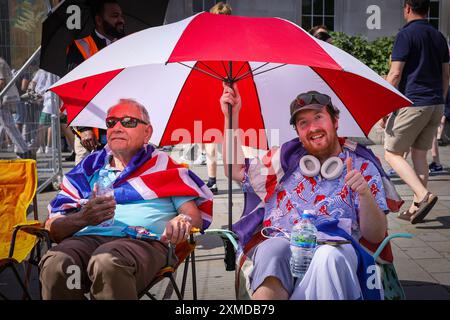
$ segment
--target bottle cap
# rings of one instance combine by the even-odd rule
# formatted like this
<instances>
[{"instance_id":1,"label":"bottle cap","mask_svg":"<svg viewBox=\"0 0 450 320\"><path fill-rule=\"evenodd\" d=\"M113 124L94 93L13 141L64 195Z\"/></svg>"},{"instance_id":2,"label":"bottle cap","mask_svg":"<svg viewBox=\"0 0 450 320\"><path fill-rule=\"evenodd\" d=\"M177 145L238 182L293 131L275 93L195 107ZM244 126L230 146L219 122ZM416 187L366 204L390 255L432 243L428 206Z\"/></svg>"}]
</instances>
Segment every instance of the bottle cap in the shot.
<instances>
[{"instance_id":1,"label":"bottle cap","mask_svg":"<svg viewBox=\"0 0 450 320\"><path fill-rule=\"evenodd\" d=\"M311 219L315 217L315 211L313 210L306 210L302 213L301 217L304 219Z\"/></svg>"}]
</instances>

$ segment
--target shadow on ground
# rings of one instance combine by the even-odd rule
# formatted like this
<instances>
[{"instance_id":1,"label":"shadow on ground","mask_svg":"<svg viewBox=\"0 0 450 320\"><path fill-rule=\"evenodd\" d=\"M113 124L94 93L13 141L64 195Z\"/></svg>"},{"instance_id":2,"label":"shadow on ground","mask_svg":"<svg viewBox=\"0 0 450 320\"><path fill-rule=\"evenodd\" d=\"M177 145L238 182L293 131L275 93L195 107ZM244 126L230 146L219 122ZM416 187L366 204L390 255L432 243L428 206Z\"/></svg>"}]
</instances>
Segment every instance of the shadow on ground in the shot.
<instances>
[{"instance_id":1,"label":"shadow on ground","mask_svg":"<svg viewBox=\"0 0 450 320\"><path fill-rule=\"evenodd\" d=\"M450 287L434 283L413 281L401 281L401 284L404 290L406 296L406 300L450 300Z\"/></svg>"},{"instance_id":2,"label":"shadow on ground","mask_svg":"<svg viewBox=\"0 0 450 320\"><path fill-rule=\"evenodd\" d=\"M414 281L401 281L401 284L404 290L407 300L450 300L450 287L434 283ZM0 293L7 297L10 300L21 300L23 297L23 293L12 274L11 270L7 270L0 274ZM31 274L30 291L33 300L36 300L40 299L38 277L37 272L37 268L34 267ZM23 267L18 267L21 276L23 276Z\"/></svg>"},{"instance_id":3,"label":"shadow on ground","mask_svg":"<svg viewBox=\"0 0 450 320\"><path fill-rule=\"evenodd\" d=\"M450 216L445 216L443 217L438 217L435 219L425 219L423 223L438 222L442 225L440 226L426 226L416 225L416 229L425 230L443 230L450 229Z\"/></svg>"}]
</instances>

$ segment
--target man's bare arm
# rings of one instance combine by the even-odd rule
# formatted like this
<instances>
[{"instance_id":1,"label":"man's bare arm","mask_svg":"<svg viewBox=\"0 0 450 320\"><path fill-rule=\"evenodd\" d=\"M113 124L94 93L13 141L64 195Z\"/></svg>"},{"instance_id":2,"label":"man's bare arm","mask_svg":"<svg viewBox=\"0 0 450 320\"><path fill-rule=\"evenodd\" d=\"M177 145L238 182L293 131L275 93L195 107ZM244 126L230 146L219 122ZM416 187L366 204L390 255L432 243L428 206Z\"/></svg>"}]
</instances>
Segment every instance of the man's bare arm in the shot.
<instances>
[{"instance_id":1,"label":"man's bare arm","mask_svg":"<svg viewBox=\"0 0 450 320\"><path fill-rule=\"evenodd\" d=\"M201 228L202 226L202 220L201 213L194 201L192 200L193 201L188 201L181 205L178 210L179 214L183 214L188 216L192 219L191 222L192 226L197 228Z\"/></svg>"},{"instance_id":2,"label":"man's bare arm","mask_svg":"<svg viewBox=\"0 0 450 320\"><path fill-rule=\"evenodd\" d=\"M232 179L238 182L242 182L244 177L245 168L244 163L244 155L242 149L242 145L239 134L236 129L238 128L239 120L239 114L241 107L241 99L237 85L235 83L233 89L226 85L224 85L224 91L220 101L222 111L224 115L225 123L224 135L225 134L222 150L225 174L228 177L230 173L228 172L229 154L229 146L231 141L229 141L229 131L231 128L233 142L232 159L231 161L232 165ZM232 108L232 127L229 129L229 121L228 104L231 104Z\"/></svg>"},{"instance_id":3,"label":"man's bare arm","mask_svg":"<svg viewBox=\"0 0 450 320\"><path fill-rule=\"evenodd\" d=\"M188 201L179 207L178 211L179 215L167 222L165 229L161 237L161 242L169 242L175 245L180 243L186 239L189 235L193 227L198 228L202 228L202 220L201 213L194 201Z\"/></svg>"},{"instance_id":4,"label":"man's bare arm","mask_svg":"<svg viewBox=\"0 0 450 320\"><path fill-rule=\"evenodd\" d=\"M367 182L361 173L361 172L352 168L352 159L348 158L346 161L347 169L347 174L345 178L345 182L353 191L358 193L360 202L359 205L359 223L362 236L370 242L375 244L380 242L384 239L387 229L387 220L385 215L378 206L370 190Z\"/></svg>"},{"instance_id":5,"label":"man's bare arm","mask_svg":"<svg viewBox=\"0 0 450 320\"><path fill-rule=\"evenodd\" d=\"M94 226L113 217L116 203L113 197L96 197L89 200L83 208L78 212L66 215L59 215L48 220L45 225L46 229L49 230L51 236L54 241L59 242L70 236L87 226Z\"/></svg>"},{"instance_id":6,"label":"man's bare arm","mask_svg":"<svg viewBox=\"0 0 450 320\"><path fill-rule=\"evenodd\" d=\"M443 83L443 91L444 101L446 101L448 93L449 81L449 67L450 67L449 63L445 63L442 65Z\"/></svg>"},{"instance_id":7,"label":"man's bare arm","mask_svg":"<svg viewBox=\"0 0 450 320\"><path fill-rule=\"evenodd\" d=\"M81 212L71 214L67 215L59 215L46 221L45 226L46 229L49 230L51 238L58 243L66 238L71 236L86 226L87 226L85 221L83 221Z\"/></svg>"},{"instance_id":8,"label":"man's bare arm","mask_svg":"<svg viewBox=\"0 0 450 320\"><path fill-rule=\"evenodd\" d=\"M402 78L402 75L405 64L405 62L399 61L393 61L389 72L387 76L386 81L388 82L395 87L398 88L399 85Z\"/></svg>"}]
</instances>

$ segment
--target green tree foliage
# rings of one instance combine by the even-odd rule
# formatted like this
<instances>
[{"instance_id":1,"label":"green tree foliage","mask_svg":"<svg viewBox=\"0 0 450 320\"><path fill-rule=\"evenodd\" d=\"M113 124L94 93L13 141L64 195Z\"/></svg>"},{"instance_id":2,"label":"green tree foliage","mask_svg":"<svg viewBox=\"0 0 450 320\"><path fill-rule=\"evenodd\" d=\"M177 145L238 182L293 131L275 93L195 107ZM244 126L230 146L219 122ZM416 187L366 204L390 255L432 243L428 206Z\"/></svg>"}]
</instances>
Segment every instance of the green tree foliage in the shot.
<instances>
[{"instance_id":1,"label":"green tree foliage","mask_svg":"<svg viewBox=\"0 0 450 320\"><path fill-rule=\"evenodd\" d=\"M394 37L382 37L370 43L365 37L359 36L350 36L340 32L332 32L333 44L343 50L357 58L381 76L387 75L389 68L389 62L392 51L394 41Z\"/></svg>"}]
</instances>

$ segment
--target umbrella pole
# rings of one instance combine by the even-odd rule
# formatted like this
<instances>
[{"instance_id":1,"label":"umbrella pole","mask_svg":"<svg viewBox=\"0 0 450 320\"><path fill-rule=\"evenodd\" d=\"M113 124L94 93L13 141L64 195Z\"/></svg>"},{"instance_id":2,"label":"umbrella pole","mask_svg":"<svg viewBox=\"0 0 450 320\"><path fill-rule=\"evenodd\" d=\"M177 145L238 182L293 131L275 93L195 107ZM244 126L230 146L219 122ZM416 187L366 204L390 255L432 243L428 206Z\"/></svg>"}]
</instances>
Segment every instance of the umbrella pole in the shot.
<instances>
[{"instance_id":1,"label":"umbrella pole","mask_svg":"<svg viewBox=\"0 0 450 320\"><path fill-rule=\"evenodd\" d=\"M232 155L233 147L233 141L232 120L232 105L228 103L229 121L228 140L228 144L227 146L228 150L227 154L228 166L228 229L232 232L232 212L233 208L232 195L232 163L233 159ZM235 249L233 245L229 239L224 239L225 253L225 266L227 271L234 271L235 269L236 254ZM230 60L229 65L229 74L227 83L231 87L233 87L232 68L232 63Z\"/></svg>"},{"instance_id":2,"label":"umbrella pole","mask_svg":"<svg viewBox=\"0 0 450 320\"><path fill-rule=\"evenodd\" d=\"M232 163L233 159L232 155L233 149L233 133L231 129L232 123L232 114L231 116L232 109L232 105L228 103L229 121L229 126L230 130L228 130L228 174L228 228L231 232L232 230L232 212L233 208L232 193Z\"/></svg>"},{"instance_id":3,"label":"umbrella pole","mask_svg":"<svg viewBox=\"0 0 450 320\"><path fill-rule=\"evenodd\" d=\"M232 119L232 105L228 103L229 122L228 139L228 178L228 229L232 232L232 209L233 205L232 198L232 163L233 159L232 155L233 149L233 142ZM232 89L234 81L232 77L232 63L233 62L229 61L229 67L228 84Z\"/></svg>"}]
</instances>

